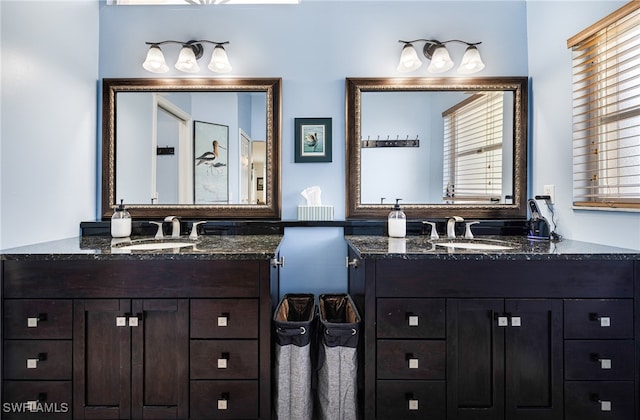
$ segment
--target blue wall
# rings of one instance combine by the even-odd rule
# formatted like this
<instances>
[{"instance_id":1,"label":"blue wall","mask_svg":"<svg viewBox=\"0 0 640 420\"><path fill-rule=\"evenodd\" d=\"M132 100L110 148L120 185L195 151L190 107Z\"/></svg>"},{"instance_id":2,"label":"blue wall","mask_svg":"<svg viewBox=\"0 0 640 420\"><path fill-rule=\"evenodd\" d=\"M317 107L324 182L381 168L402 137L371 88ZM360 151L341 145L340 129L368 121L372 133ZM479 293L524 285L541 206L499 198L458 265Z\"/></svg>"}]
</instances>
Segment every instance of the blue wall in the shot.
<instances>
[{"instance_id":1,"label":"blue wall","mask_svg":"<svg viewBox=\"0 0 640 420\"><path fill-rule=\"evenodd\" d=\"M234 71L228 77L283 77L283 145L282 164L283 220L296 219L296 206L305 202L299 192L311 185L320 185L324 204L334 204L336 219L343 219L345 206L344 77L398 77L395 69L401 48L398 39L431 37L442 39L458 38L483 41L480 49L487 66L480 76L529 75L532 79L530 189L536 195L544 184L556 184L559 231L568 238L640 249L640 220L638 213L580 212L571 209L571 91L570 52L566 47L566 39L625 3L621 1L339 1L306 0L298 6L147 7L143 6L113 7L91 0L61 1L35 1L4 0L0 2L2 57L2 87L0 249L77 235L79 221L95 219L100 211L98 194L100 141L97 81L104 77L154 77L140 67L146 53L145 41L202 38L231 41L227 49ZM333 163L301 164L293 163L293 119L297 117L333 117ZM344 245L333 229L317 229L309 236L305 230L288 231L284 247L302 252L330 240L344 253ZM335 253L322 264L339 285L346 286L344 260ZM289 279L302 278L304 268L289 262ZM464 48L455 44L450 48L454 60L459 60ZM311 279L308 287L315 289L325 280ZM189 77L173 69L165 77ZM199 77L217 77L203 67ZM425 67L410 75L427 76ZM166 55L175 57L178 52L166 47ZM453 69L445 77L456 77Z\"/></svg>"}]
</instances>

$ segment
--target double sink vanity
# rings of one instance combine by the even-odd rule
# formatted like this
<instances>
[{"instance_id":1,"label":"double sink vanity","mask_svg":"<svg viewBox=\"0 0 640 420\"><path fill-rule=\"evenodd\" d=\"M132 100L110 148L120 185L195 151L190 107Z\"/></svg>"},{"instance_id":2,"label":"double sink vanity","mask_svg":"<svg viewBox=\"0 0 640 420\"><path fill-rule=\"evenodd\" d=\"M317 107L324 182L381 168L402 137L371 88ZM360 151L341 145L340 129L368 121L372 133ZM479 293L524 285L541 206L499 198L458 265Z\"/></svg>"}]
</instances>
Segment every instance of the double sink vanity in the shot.
<instances>
[{"instance_id":1,"label":"double sink vanity","mask_svg":"<svg viewBox=\"0 0 640 420\"><path fill-rule=\"evenodd\" d=\"M286 228L342 227L348 254L336 266L362 317L358 367L360 419L471 419L475 420L638 419L640 388L640 252L572 241L531 241L526 238L528 77L494 77L457 79L439 78L370 79L346 78L346 192L344 221L281 221L282 80L276 79L103 79L101 221L81 223L81 237L4 250L0 255L1 277L2 419L268 419L272 417L272 311L286 290L280 290L280 275L285 268L281 242ZM392 208L382 200L396 198L397 181L385 191L378 180L379 157L396 156L383 162L416 171L443 165L443 143L433 140L442 136L442 103L449 107L489 93L503 92L503 134L495 148L503 157L499 192L478 201L462 200L452 186L443 197L443 173L413 177L421 181L401 197L408 222L406 238L388 238L384 221ZM467 239L453 226L445 239L431 239L420 220L436 222L441 236L444 232L443 219L454 215L483 222L474 226L475 239ZM180 141L164 146L151 122L161 107L182 117ZM122 198L135 219L131 238L111 240L108 220ZM195 149L212 145L216 161L206 167L184 158L168 173L161 166L177 156L199 156ZM184 221L175 238L155 239L153 221L160 223L169 214ZM416 130L389 113L409 114L402 107L420 108ZM414 140L378 143L375 136L401 134L419 132ZM197 238L190 238L187 224L206 219ZM195 115L209 115L215 105L217 121L196 121ZM209 128L202 140L197 138L196 125ZM423 158L412 168L402 157ZM217 202L202 192L215 189ZM382 108L387 119L376 117L375 109Z\"/></svg>"},{"instance_id":2,"label":"double sink vanity","mask_svg":"<svg viewBox=\"0 0 640 420\"><path fill-rule=\"evenodd\" d=\"M530 241L524 236L460 238L433 240L423 234L400 239L379 235L346 235L348 288L363 318L359 358L360 417L364 419L430 418L441 419L636 419L638 394L638 286L640 282L640 256L632 251L573 241ZM279 296L280 234L265 235L201 235L197 240L134 238L131 242L117 243L107 236L89 236L12 249L2 253L2 314L3 404L23 402L34 409L52 406L57 412L3 412L3 418L144 418L162 419L271 418L272 313ZM154 249L125 248L133 244L162 244ZM191 245L170 247L175 240ZM344 222L345 232L354 229Z\"/></svg>"}]
</instances>

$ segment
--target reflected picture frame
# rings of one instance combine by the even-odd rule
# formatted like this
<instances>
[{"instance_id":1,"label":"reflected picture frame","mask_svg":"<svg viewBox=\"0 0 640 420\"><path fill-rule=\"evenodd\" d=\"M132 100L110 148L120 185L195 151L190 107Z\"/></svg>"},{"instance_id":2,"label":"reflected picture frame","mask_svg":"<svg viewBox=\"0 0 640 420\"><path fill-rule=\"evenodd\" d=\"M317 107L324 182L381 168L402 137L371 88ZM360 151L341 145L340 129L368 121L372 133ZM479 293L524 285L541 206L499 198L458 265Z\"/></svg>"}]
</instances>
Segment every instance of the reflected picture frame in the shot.
<instances>
[{"instance_id":1,"label":"reflected picture frame","mask_svg":"<svg viewBox=\"0 0 640 420\"><path fill-rule=\"evenodd\" d=\"M229 198L228 148L229 134L229 126L220 124L194 120L193 137L193 151L194 203L199 204L210 204L227 203Z\"/></svg>"},{"instance_id":2,"label":"reflected picture frame","mask_svg":"<svg viewBox=\"0 0 640 420\"><path fill-rule=\"evenodd\" d=\"M317 162L332 162L332 118L294 118L294 155L296 163Z\"/></svg>"}]
</instances>

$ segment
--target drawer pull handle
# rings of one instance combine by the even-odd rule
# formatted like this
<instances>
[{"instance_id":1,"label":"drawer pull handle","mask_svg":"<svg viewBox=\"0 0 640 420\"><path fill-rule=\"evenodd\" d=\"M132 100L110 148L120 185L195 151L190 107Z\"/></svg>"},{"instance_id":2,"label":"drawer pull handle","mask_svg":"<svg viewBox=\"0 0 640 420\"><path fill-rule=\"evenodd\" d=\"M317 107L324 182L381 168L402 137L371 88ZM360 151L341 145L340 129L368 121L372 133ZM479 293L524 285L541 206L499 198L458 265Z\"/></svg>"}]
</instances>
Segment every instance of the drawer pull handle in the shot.
<instances>
[{"instance_id":1,"label":"drawer pull handle","mask_svg":"<svg viewBox=\"0 0 640 420\"><path fill-rule=\"evenodd\" d=\"M604 358L602 357L597 353L591 353L590 357L592 361L597 362L600 364L600 368L604 370L612 369L612 359L608 358Z\"/></svg>"},{"instance_id":2,"label":"drawer pull handle","mask_svg":"<svg viewBox=\"0 0 640 420\"><path fill-rule=\"evenodd\" d=\"M228 367L228 361L230 357L229 353L223 352L225 353L222 353L220 358L217 359L217 368L220 369L227 369Z\"/></svg>"},{"instance_id":3,"label":"drawer pull handle","mask_svg":"<svg viewBox=\"0 0 640 420\"><path fill-rule=\"evenodd\" d=\"M282 256L278 259L274 258L271 259L271 264L273 267L277 267L279 266L283 268L285 267L285 260L284 256Z\"/></svg>"},{"instance_id":4,"label":"drawer pull handle","mask_svg":"<svg viewBox=\"0 0 640 420\"><path fill-rule=\"evenodd\" d=\"M346 259L346 268L352 267L354 268L358 268L358 261L355 257L351 260L349 260L349 257L345 257Z\"/></svg>"},{"instance_id":5,"label":"drawer pull handle","mask_svg":"<svg viewBox=\"0 0 640 420\"><path fill-rule=\"evenodd\" d=\"M592 393L590 396L591 401L597 402L600 406L600 410L603 411L612 411L612 402L607 400L601 400L598 394Z\"/></svg>"},{"instance_id":6,"label":"drawer pull handle","mask_svg":"<svg viewBox=\"0 0 640 420\"><path fill-rule=\"evenodd\" d=\"M412 313L407 313L406 315L408 322L408 326L412 327L416 327L419 326L419 316Z\"/></svg>"},{"instance_id":7,"label":"drawer pull handle","mask_svg":"<svg viewBox=\"0 0 640 420\"><path fill-rule=\"evenodd\" d=\"M28 317L27 320L27 327L30 328L36 328L38 327L38 323L41 322L47 321L48 317L46 313L41 313L34 317Z\"/></svg>"},{"instance_id":8,"label":"drawer pull handle","mask_svg":"<svg viewBox=\"0 0 640 420\"><path fill-rule=\"evenodd\" d=\"M136 315L129 316L128 321L129 326L131 327L135 327L139 326L139 322L142 320L143 316L141 313L139 313Z\"/></svg>"},{"instance_id":9,"label":"drawer pull handle","mask_svg":"<svg viewBox=\"0 0 640 420\"><path fill-rule=\"evenodd\" d=\"M590 320L595 321L599 321L600 325L600 327L610 327L611 325L611 318L608 316L599 316L599 314L595 313L591 313L590 316Z\"/></svg>"},{"instance_id":10,"label":"drawer pull handle","mask_svg":"<svg viewBox=\"0 0 640 420\"><path fill-rule=\"evenodd\" d=\"M600 406L601 411L612 411L612 405L611 401L608 401L600 400L597 402L601 405Z\"/></svg>"},{"instance_id":11,"label":"drawer pull handle","mask_svg":"<svg viewBox=\"0 0 640 420\"><path fill-rule=\"evenodd\" d=\"M228 408L228 402L230 398L230 394L228 393L222 393L219 400L217 402L217 406L218 410L227 410Z\"/></svg>"},{"instance_id":12,"label":"drawer pull handle","mask_svg":"<svg viewBox=\"0 0 640 420\"><path fill-rule=\"evenodd\" d=\"M47 393L42 392L38 394L37 400L32 400L26 401L27 406L26 409L31 412L37 411L39 409L39 405L47 400Z\"/></svg>"},{"instance_id":13,"label":"drawer pull handle","mask_svg":"<svg viewBox=\"0 0 640 420\"><path fill-rule=\"evenodd\" d=\"M411 411L418 411L419 409L419 402L416 398L415 400L413 393L406 393L406 398L408 402L408 410Z\"/></svg>"},{"instance_id":14,"label":"drawer pull handle","mask_svg":"<svg viewBox=\"0 0 640 420\"><path fill-rule=\"evenodd\" d=\"M514 327L520 327L521 325L521 317L515 316L511 318L511 326Z\"/></svg>"},{"instance_id":15,"label":"drawer pull handle","mask_svg":"<svg viewBox=\"0 0 640 420\"><path fill-rule=\"evenodd\" d=\"M221 315L217 317L217 326L220 327L227 327L228 325L229 318L230 318L229 313L222 313Z\"/></svg>"},{"instance_id":16,"label":"drawer pull handle","mask_svg":"<svg viewBox=\"0 0 640 420\"><path fill-rule=\"evenodd\" d=\"M406 360L408 361L408 368L411 369L419 369L419 359L415 358L413 354L412 353L408 353L406 356Z\"/></svg>"},{"instance_id":17,"label":"drawer pull handle","mask_svg":"<svg viewBox=\"0 0 640 420\"><path fill-rule=\"evenodd\" d=\"M45 361L47 360L47 353L39 353L37 357L38 358L30 358L26 360L26 365L27 369L37 369L38 365L38 362Z\"/></svg>"}]
</instances>

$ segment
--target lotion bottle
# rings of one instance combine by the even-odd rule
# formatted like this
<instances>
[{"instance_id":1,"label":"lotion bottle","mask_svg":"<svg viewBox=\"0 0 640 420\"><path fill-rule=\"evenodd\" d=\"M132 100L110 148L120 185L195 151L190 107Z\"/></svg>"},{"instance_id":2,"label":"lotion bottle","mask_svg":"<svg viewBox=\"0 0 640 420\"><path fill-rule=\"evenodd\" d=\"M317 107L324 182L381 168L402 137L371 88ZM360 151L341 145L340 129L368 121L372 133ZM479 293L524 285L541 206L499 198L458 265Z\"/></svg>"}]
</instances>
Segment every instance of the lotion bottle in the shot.
<instances>
[{"instance_id":1,"label":"lotion bottle","mask_svg":"<svg viewBox=\"0 0 640 420\"><path fill-rule=\"evenodd\" d=\"M406 235L406 216L400 207L399 202L402 199L396 199L396 203L393 209L389 214L388 219L388 235L391 237L400 238L404 238Z\"/></svg>"},{"instance_id":2,"label":"lotion bottle","mask_svg":"<svg viewBox=\"0 0 640 420\"><path fill-rule=\"evenodd\" d=\"M126 209L123 203L122 199L120 205L115 208L114 213L111 219L111 233L112 237L117 238L123 238L131 236L131 217L129 213Z\"/></svg>"}]
</instances>

